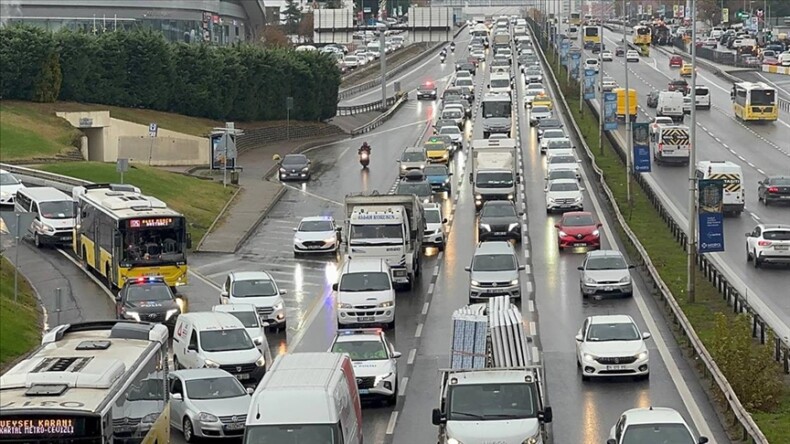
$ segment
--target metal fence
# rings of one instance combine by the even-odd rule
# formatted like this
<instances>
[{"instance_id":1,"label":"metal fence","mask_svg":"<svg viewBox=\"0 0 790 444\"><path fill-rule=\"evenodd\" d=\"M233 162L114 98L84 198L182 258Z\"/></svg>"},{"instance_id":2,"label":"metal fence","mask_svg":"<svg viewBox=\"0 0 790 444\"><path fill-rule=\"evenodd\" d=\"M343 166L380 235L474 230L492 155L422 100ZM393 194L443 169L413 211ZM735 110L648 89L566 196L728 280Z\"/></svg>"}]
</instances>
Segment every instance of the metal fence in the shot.
<instances>
[{"instance_id":1,"label":"metal fence","mask_svg":"<svg viewBox=\"0 0 790 444\"><path fill-rule=\"evenodd\" d=\"M386 105L382 108L382 101L378 100L373 102L358 105L348 106L338 106L337 109L336 116L346 116L364 113L373 111L386 110L398 100L398 97L394 96L386 99Z\"/></svg>"},{"instance_id":2,"label":"metal fence","mask_svg":"<svg viewBox=\"0 0 790 444\"><path fill-rule=\"evenodd\" d=\"M629 227L614 197L603 176L603 171L597 166L594 155L581 135L581 131L572 118L572 114L564 97L559 93L560 109L572 123L579 146L584 147L584 151L596 174L596 184L625 235L624 240L631 249L637 252L640 265L647 271L653 292L663 300L668 308L674 324L680 328L695 356L704 366L703 375L711 377L727 405L728 411L732 411L744 441L750 439L753 443L768 444L767 440L750 415L740 402L736 394L701 341L676 300L661 277L646 251L639 240ZM719 290L736 313L750 313L754 322L753 335L765 342L766 323L760 315L751 310L747 301L728 281L726 276L722 273L703 255L699 255L698 264L701 270ZM685 232L666 208L664 204L648 183L640 175L636 175L637 182L650 197L652 203L657 208L677 239L685 248L688 244L685 239ZM775 344L776 358L783 361L786 372L790 361L787 344L777 337ZM622 141L608 132L607 136L617 149L619 155L624 158L625 154ZM558 82L552 71L548 69L551 84L556 91L560 90ZM534 21L530 21L534 33L540 29ZM538 49L546 64L545 58L542 49ZM591 107L597 118L597 109Z\"/></svg>"},{"instance_id":3,"label":"metal fence","mask_svg":"<svg viewBox=\"0 0 790 444\"><path fill-rule=\"evenodd\" d=\"M401 105L408 100L408 93L400 93L394 98L394 103L384 113L377 117L372 121L360 127L353 129L350 133L352 137L366 133L378 127L391 118Z\"/></svg>"}]
</instances>

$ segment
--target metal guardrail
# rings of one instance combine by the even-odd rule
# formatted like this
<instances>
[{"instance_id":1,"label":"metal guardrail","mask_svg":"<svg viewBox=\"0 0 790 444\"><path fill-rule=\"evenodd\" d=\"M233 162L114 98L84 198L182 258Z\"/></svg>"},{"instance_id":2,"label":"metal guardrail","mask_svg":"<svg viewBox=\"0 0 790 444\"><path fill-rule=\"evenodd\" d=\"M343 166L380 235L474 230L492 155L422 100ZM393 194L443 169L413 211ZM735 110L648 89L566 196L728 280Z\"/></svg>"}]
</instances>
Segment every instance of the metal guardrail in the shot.
<instances>
[{"instance_id":1,"label":"metal guardrail","mask_svg":"<svg viewBox=\"0 0 790 444\"><path fill-rule=\"evenodd\" d=\"M366 133L378 127L391 118L401 105L407 101L408 101L408 94L402 93L395 98L396 99L391 107L381 115L376 117L374 120L360 127L353 129L350 133L352 137Z\"/></svg>"},{"instance_id":2,"label":"metal guardrail","mask_svg":"<svg viewBox=\"0 0 790 444\"><path fill-rule=\"evenodd\" d=\"M755 444L769 444L767 439L739 400L736 394L700 339L675 298L653 264L646 250L628 225L621 211L611 190L604 179L603 171L597 166L594 155L581 135L581 131L573 118L569 107L563 95L559 94L561 109L568 121L572 122L578 144L583 147L595 173L598 184L612 209L618 224L625 234L625 239L638 253L641 264L647 271L655 289L670 309L674 321L682 330L694 352L705 367L706 373L710 375L726 401L741 427L743 439L751 438ZM548 69L554 90L560 92L559 83L552 70ZM536 45L545 65L548 66L541 45ZM534 22L530 20L530 26L535 36L538 28ZM653 204L663 207L662 203L656 200ZM643 181L642 188L650 188Z\"/></svg>"},{"instance_id":3,"label":"metal guardrail","mask_svg":"<svg viewBox=\"0 0 790 444\"><path fill-rule=\"evenodd\" d=\"M57 188L71 195L73 187L91 184L91 182L62 175L25 167L3 163L0 163L1 168L13 174L25 177L27 182L38 186L45 186Z\"/></svg>"},{"instance_id":4,"label":"metal guardrail","mask_svg":"<svg viewBox=\"0 0 790 444\"><path fill-rule=\"evenodd\" d=\"M336 116L348 116L368 112L382 110L382 100L372 102L358 105L348 106L338 106L337 109ZM393 105L398 99L398 97L394 96L386 99L386 103L384 109L387 109Z\"/></svg>"}]
</instances>

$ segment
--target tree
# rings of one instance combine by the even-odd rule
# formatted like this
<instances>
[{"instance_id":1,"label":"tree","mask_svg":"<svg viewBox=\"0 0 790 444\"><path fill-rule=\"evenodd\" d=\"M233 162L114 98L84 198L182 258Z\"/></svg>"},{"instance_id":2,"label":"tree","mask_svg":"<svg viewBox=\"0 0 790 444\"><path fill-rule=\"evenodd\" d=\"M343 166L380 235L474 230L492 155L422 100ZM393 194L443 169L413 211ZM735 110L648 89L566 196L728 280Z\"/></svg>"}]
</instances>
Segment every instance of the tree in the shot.
<instances>
[{"instance_id":1,"label":"tree","mask_svg":"<svg viewBox=\"0 0 790 444\"><path fill-rule=\"evenodd\" d=\"M281 11L281 23L283 23L285 30L288 34L295 34L302 17L302 13L298 4L293 0L286 0L285 10Z\"/></svg>"},{"instance_id":2,"label":"tree","mask_svg":"<svg viewBox=\"0 0 790 444\"><path fill-rule=\"evenodd\" d=\"M328 0L325 5L325 9L339 9L343 7L343 1L341 0Z\"/></svg>"},{"instance_id":3,"label":"tree","mask_svg":"<svg viewBox=\"0 0 790 444\"><path fill-rule=\"evenodd\" d=\"M61 70L58 53L53 49L45 60L34 86L34 95L33 100L37 102L52 103L56 101L60 92L62 80Z\"/></svg>"},{"instance_id":4,"label":"tree","mask_svg":"<svg viewBox=\"0 0 790 444\"><path fill-rule=\"evenodd\" d=\"M697 20L712 24L716 24L720 23L722 17L720 3L718 0L697 0L696 4L697 8Z\"/></svg>"},{"instance_id":5,"label":"tree","mask_svg":"<svg viewBox=\"0 0 790 444\"><path fill-rule=\"evenodd\" d=\"M264 48L287 48L291 46L291 43L288 37L282 28L282 27L274 25L268 25L264 27L261 40Z\"/></svg>"},{"instance_id":6,"label":"tree","mask_svg":"<svg viewBox=\"0 0 790 444\"><path fill-rule=\"evenodd\" d=\"M302 17L298 27L298 34L302 42L312 42L314 34L314 23L313 25L314 16L313 12L309 12L302 15Z\"/></svg>"}]
</instances>

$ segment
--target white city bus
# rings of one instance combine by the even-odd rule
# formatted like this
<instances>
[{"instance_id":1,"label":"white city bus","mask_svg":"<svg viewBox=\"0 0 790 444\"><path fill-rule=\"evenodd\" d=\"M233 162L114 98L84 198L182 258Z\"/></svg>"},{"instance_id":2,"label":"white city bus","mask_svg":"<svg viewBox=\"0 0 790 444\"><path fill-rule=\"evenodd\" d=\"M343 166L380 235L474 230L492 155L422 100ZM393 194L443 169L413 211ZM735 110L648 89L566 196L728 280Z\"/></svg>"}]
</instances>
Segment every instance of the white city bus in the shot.
<instances>
[{"instance_id":1,"label":"white city bus","mask_svg":"<svg viewBox=\"0 0 790 444\"><path fill-rule=\"evenodd\" d=\"M112 320L59 325L45 335L39 348L0 377L0 443L37 444L102 444L115 442L152 444L169 442L170 429L167 381L167 347L168 331L165 325Z\"/></svg>"}]
</instances>

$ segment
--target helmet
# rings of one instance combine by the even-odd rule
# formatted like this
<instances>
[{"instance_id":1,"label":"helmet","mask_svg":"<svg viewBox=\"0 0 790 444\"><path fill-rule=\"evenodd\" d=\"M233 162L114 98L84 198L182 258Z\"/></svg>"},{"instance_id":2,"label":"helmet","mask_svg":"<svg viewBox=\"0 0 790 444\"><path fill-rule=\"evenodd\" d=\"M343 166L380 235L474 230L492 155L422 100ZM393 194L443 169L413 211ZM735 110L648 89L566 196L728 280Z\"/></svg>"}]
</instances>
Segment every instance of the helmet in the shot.
<instances>
[{"instance_id":1,"label":"helmet","mask_svg":"<svg viewBox=\"0 0 790 444\"><path fill-rule=\"evenodd\" d=\"M365 148L369 148L369 144L367 142L363 142L362 147Z\"/></svg>"}]
</instances>

